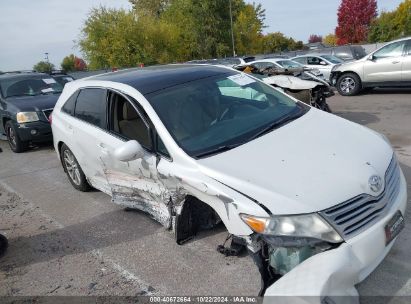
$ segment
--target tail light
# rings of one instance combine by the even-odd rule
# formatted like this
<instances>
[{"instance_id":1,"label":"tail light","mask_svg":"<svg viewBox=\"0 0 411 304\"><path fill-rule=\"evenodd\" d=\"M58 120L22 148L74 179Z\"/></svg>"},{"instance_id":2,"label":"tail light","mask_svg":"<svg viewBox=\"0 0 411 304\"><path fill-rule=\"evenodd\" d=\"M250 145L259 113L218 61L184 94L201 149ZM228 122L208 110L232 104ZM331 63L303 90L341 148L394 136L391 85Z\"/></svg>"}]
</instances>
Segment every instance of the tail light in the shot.
<instances>
[{"instance_id":1,"label":"tail light","mask_svg":"<svg viewBox=\"0 0 411 304\"><path fill-rule=\"evenodd\" d=\"M48 118L48 120L51 126L52 122L52 116L53 112L51 112Z\"/></svg>"}]
</instances>

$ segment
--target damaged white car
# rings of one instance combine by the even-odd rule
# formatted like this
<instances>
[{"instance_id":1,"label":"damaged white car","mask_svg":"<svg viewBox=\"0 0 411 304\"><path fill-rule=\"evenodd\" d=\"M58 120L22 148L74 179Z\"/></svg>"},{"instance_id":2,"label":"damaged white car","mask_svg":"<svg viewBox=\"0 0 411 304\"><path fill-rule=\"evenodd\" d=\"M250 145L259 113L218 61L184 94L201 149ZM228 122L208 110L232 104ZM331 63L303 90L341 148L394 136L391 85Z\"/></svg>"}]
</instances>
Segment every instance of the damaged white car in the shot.
<instances>
[{"instance_id":1,"label":"damaged white car","mask_svg":"<svg viewBox=\"0 0 411 304\"><path fill-rule=\"evenodd\" d=\"M74 188L84 191L91 186L111 195L114 203L143 210L175 234L176 241L180 244L194 236L199 230L222 222L234 239L234 243L246 245L263 278L260 295L311 296L319 302L334 296L357 296L354 286L368 276L386 256L403 226L407 197L405 180L389 142L385 137L364 127L311 107L244 73L217 66L171 65L110 73L68 83L54 109L51 119L55 148Z\"/></svg>"}]
</instances>

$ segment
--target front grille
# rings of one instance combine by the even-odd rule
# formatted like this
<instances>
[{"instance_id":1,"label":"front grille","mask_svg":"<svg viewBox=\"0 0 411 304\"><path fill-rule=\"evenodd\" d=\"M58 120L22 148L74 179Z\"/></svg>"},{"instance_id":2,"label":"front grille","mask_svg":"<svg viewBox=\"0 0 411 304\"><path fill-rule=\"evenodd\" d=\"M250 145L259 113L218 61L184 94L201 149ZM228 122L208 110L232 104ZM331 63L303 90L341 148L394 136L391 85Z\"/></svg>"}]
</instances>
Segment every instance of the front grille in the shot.
<instances>
[{"instance_id":1,"label":"front grille","mask_svg":"<svg viewBox=\"0 0 411 304\"><path fill-rule=\"evenodd\" d=\"M49 109L43 110L43 112L47 120L49 119L49 117L53 110L53 108Z\"/></svg>"},{"instance_id":2,"label":"front grille","mask_svg":"<svg viewBox=\"0 0 411 304\"><path fill-rule=\"evenodd\" d=\"M372 196L368 194L362 194L343 203L325 210L320 213L340 234L345 240L351 238L360 233L377 221L387 213L398 194L400 186L400 170L396 159L394 156L385 174L385 185L383 193L377 197Z\"/></svg>"}]
</instances>

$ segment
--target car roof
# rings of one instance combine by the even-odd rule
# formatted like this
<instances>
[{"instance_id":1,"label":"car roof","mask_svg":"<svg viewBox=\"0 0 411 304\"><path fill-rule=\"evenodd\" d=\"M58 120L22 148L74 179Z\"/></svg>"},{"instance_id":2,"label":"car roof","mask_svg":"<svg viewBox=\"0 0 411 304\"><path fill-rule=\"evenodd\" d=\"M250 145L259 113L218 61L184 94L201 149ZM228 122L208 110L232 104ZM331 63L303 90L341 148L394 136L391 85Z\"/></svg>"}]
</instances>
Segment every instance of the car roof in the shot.
<instances>
[{"instance_id":1,"label":"car roof","mask_svg":"<svg viewBox=\"0 0 411 304\"><path fill-rule=\"evenodd\" d=\"M230 73L235 73L235 71L220 66L187 64L175 64L171 65L164 65L124 70L89 77L83 81L91 80L108 81L116 82L132 86L144 95L163 89L199 79Z\"/></svg>"},{"instance_id":2,"label":"car roof","mask_svg":"<svg viewBox=\"0 0 411 304\"><path fill-rule=\"evenodd\" d=\"M44 73L32 72L6 72L2 74L0 74L0 79L24 78L28 78L31 76L51 76L49 75Z\"/></svg>"}]
</instances>

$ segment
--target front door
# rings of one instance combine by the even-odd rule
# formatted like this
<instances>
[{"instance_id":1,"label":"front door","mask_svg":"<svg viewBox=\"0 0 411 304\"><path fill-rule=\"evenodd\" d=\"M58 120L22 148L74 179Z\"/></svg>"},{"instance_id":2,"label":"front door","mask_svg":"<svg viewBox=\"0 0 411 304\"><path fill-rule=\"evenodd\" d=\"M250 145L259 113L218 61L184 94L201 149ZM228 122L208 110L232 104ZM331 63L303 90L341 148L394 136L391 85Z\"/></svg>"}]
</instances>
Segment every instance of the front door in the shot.
<instances>
[{"instance_id":1,"label":"front door","mask_svg":"<svg viewBox=\"0 0 411 304\"><path fill-rule=\"evenodd\" d=\"M156 155L152 153L153 149L151 130L147 118L142 112L137 103L124 95L116 92L110 91L108 96L109 104L108 116L109 124L109 130L104 137L100 138L99 148L100 154L100 159L107 182L111 190L112 198L114 203L128 207L141 210L149 214L156 220L168 228L171 224L170 199L169 193L160 179L157 169L158 159ZM128 162L124 162L116 160L113 155L115 150L129 140L136 140L145 149L145 157Z\"/></svg>"},{"instance_id":2,"label":"front door","mask_svg":"<svg viewBox=\"0 0 411 304\"><path fill-rule=\"evenodd\" d=\"M402 66L404 57L403 56L403 52L405 45L404 40L399 42L395 42L388 45L375 52L371 58L364 63L364 82L369 83L392 82L398 82L402 81Z\"/></svg>"}]
</instances>

